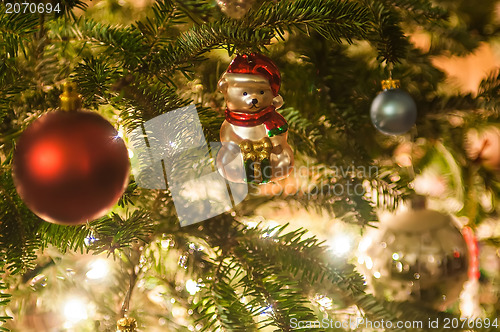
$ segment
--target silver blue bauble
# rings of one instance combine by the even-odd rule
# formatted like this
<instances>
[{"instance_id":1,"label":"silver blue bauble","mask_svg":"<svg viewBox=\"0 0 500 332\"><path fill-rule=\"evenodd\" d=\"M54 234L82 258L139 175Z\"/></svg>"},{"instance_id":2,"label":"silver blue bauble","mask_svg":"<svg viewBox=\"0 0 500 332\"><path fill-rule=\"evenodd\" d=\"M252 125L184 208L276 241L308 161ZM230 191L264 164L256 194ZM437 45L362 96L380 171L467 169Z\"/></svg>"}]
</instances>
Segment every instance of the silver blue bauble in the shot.
<instances>
[{"instance_id":1,"label":"silver blue bauble","mask_svg":"<svg viewBox=\"0 0 500 332\"><path fill-rule=\"evenodd\" d=\"M417 113L417 108L415 103L411 96L405 91L398 88L396 89L389 89L382 92L372 101L370 113L371 119L374 126L381 132L388 135L399 135L409 131L416 121Z\"/></svg>"}]
</instances>

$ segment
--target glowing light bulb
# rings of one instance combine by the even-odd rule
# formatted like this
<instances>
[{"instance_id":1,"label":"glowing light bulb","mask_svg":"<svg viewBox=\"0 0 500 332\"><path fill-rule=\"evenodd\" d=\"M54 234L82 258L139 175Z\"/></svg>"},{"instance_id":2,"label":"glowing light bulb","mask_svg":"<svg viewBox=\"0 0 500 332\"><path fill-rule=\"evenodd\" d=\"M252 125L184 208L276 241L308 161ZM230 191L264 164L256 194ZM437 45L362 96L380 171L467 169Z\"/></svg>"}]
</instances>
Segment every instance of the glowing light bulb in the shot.
<instances>
[{"instance_id":1,"label":"glowing light bulb","mask_svg":"<svg viewBox=\"0 0 500 332\"><path fill-rule=\"evenodd\" d=\"M347 254L351 249L351 241L350 237L346 234L338 234L333 238L332 243L332 247L331 245L334 254L338 256L343 256Z\"/></svg>"},{"instance_id":2,"label":"glowing light bulb","mask_svg":"<svg viewBox=\"0 0 500 332\"><path fill-rule=\"evenodd\" d=\"M161 240L161 245L162 249L166 249L170 247L171 243L171 240L169 239L165 239L167 240Z\"/></svg>"},{"instance_id":3,"label":"glowing light bulb","mask_svg":"<svg viewBox=\"0 0 500 332\"><path fill-rule=\"evenodd\" d=\"M372 243L372 239L370 237L366 237L361 240L359 244L359 250L363 252L366 252L368 248L369 248Z\"/></svg>"},{"instance_id":4,"label":"glowing light bulb","mask_svg":"<svg viewBox=\"0 0 500 332\"><path fill-rule=\"evenodd\" d=\"M191 295L195 295L200 289L196 281L189 279L186 283L186 289Z\"/></svg>"},{"instance_id":5,"label":"glowing light bulb","mask_svg":"<svg viewBox=\"0 0 500 332\"><path fill-rule=\"evenodd\" d=\"M331 309L333 306L333 302L331 298L325 296L323 297L322 297L317 300L318 304L326 309Z\"/></svg>"},{"instance_id":6,"label":"glowing light bulb","mask_svg":"<svg viewBox=\"0 0 500 332\"><path fill-rule=\"evenodd\" d=\"M368 269L372 269L373 267L373 262L371 258L367 256L366 258L365 256L365 264L367 268Z\"/></svg>"},{"instance_id":7,"label":"glowing light bulb","mask_svg":"<svg viewBox=\"0 0 500 332\"><path fill-rule=\"evenodd\" d=\"M70 298L64 305L64 310L63 308L64 315L68 323L73 323L73 324L88 318L87 305L83 300L76 298Z\"/></svg>"},{"instance_id":8,"label":"glowing light bulb","mask_svg":"<svg viewBox=\"0 0 500 332\"><path fill-rule=\"evenodd\" d=\"M87 278L93 280L103 279L104 278L108 275L109 271L109 265L107 261L103 259L99 259L90 263L90 268L86 275Z\"/></svg>"},{"instance_id":9,"label":"glowing light bulb","mask_svg":"<svg viewBox=\"0 0 500 332\"><path fill-rule=\"evenodd\" d=\"M84 239L84 242L87 247L88 246L98 240L99 239L93 236L94 235L90 235L88 236Z\"/></svg>"}]
</instances>

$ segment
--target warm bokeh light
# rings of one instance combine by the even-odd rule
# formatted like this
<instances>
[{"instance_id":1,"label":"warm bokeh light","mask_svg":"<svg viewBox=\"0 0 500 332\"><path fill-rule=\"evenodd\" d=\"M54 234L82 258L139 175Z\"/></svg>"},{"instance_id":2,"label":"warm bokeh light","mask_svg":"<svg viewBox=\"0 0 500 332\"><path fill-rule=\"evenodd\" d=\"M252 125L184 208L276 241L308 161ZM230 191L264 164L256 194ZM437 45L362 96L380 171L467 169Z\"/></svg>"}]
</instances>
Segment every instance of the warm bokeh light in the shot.
<instances>
[{"instance_id":1,"label":"warm bokeh light","mask_svg":"<svg viewBox=\"0 0 500 332\"><path fill-rule=\"evenodd\" d=\"M86 303L81 299L75 298L71 298L65 302L63 312L64 312L64 316L68 323L77 323L88 318L88 314L87 307Z\"/></svg>"},{"instance_id":2,"label":"warm bokeh light","mask_svg":"<svg viewBox=\"0 0 500 332\"><path fill-rule=\"evenodd\" d=\"M103 259L99 259L94 261L89 264L90 268L86 274L87 279L96 280L102 279L106 277L108 275L109 271L109 262Z\"/></svg>"},{"instance_id":3,"label":"warm bokeh light","mask_svg":"<svg viewBox=\"0 0 500 332\"><path fill-rule=\"evenodd\" d=\"M334 254L338 256L343 256L347 254L347 253L351 251L352 240L351 239L348 234L336 234L333 239L331 247L333 251Z\"/></svg>"},{"instance_id":4,"label":"warm bokeh light","mask_svg":"<svg viewBox=\"0 0 500 332\"><path fill-rule=\"evenodd\" d=\"M186 283L186 289L191 295L195 295L200 289L196 281L189 279Z\"/></svg>"},{"instance_id":5,"label":"warm bokeh light","mask_svg":"<svg viewBox=\"0 0 500 332\"><path fill-rule=\"evenodd\" d=\"M459 86L462 92L467 92L476 93L480 83L487 75L491 71L500 66L500 62L499 51L489 44L486 43L482 43L473 53L463 56L438 56L433 59L433 64L440 69L447 73L449 77L448 82Z\"/></svg>"}]
</instances>

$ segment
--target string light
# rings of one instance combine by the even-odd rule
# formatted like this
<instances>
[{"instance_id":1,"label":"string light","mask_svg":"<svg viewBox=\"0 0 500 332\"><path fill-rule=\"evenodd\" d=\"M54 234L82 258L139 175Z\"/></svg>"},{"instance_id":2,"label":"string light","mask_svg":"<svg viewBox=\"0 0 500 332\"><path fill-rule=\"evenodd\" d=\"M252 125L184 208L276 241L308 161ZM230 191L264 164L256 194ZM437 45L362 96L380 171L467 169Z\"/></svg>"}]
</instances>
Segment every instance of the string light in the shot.
<instances>
[{"instance_id":1,"label":"string light","mask_svg":"<svg viewBox=\"0 0 500 332\"><path fill-rule=\"evenodd\" d=\"M350 252L351 248L351 238L346 234L339 233L333 238L331 247L333 251L333 253L337 256L343 256Z\"/></svg>"},{"instance_id":2,"label":"string light","mask_svg":"<svg viewBox=\"0 0 500 332\"><path fill-rule=\"evenodd\" d=\"M315 299L318 304L325 309L330 310L333 308L333 303L332 299L328 297L323 295L324 296L316 296L316 298Z\"/></svg>"},{"instance_id":3,"label":"string light","mask_svg":"<svg viewBox=\"0 0 500 332\"><path fill-rule=\"evenodd\" d=\"M88 235L90 236L85 237L84 242L86 246L88 246L92 244L93 243L98 240L97 238L92 235Z\"/></svg>"},{"instance_id":4,"label":"string light","mask_svg":"<svg viewBox=\"0 0 500 332\"><path fill-rule=\"evenodd\" d=\"M191 279L186 282L186 289L191 295L195 295L200 289L198 286L197 282Z\"/></svg>"},{"instance_id":5,"label":"string light","mask_svg":"<svg viewBox=\"0 0 500 332\"><path fill-rule=\"evenodd\" d=\"M103 259L99 259L90 263L90 268L88 272L86 274L87 279L96 280L102 279L106 277L108 275L109 271L109 265L107 261Z\"/></svg>"},{"instance_id":6,"label":"string light","mask_svg":"<svg viewBox=\"0 0 500 332\"><path fill-rule=\"evenodd\" d=\"M166 240L161 240L161 243L160 241L162 249L166 249L170 247L171 245L171 240L169 239L164 239Z\"/></svg>"},{"instance_id":7,"label":"string light","mask_svg":"<svg viewBox=\"0 0 500 332\"><path fill-rule=\"evenodd\" d=\"M88 318L88 314L87 307L86 303L82 300L77 298L70 298L65 302L63 312L67 322L71 325L79 322Z\"/></svg>"}]
</instances>

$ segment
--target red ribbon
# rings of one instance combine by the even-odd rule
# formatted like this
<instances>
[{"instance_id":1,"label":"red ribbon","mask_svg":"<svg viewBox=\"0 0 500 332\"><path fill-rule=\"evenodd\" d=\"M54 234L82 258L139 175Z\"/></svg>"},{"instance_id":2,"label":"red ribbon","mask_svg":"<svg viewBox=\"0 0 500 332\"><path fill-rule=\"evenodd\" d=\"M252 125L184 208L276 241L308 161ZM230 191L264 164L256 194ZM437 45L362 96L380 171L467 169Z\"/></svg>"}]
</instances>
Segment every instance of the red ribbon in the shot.
<instances>
[{"instance_id":1,"label":"red ribbon","mask_svg":"<svg viewBox=\"0 0 500 332\"><path fill-rule=\"evenodd\" d=\"M469 252L469 269L468 274L470 280L474 279L478 280L480 276L479 263L479 249L478 245L477 240L472 229L468 226L464 226L462 229L462 233L467 244Z\"/></svg>"}]
</instances>

